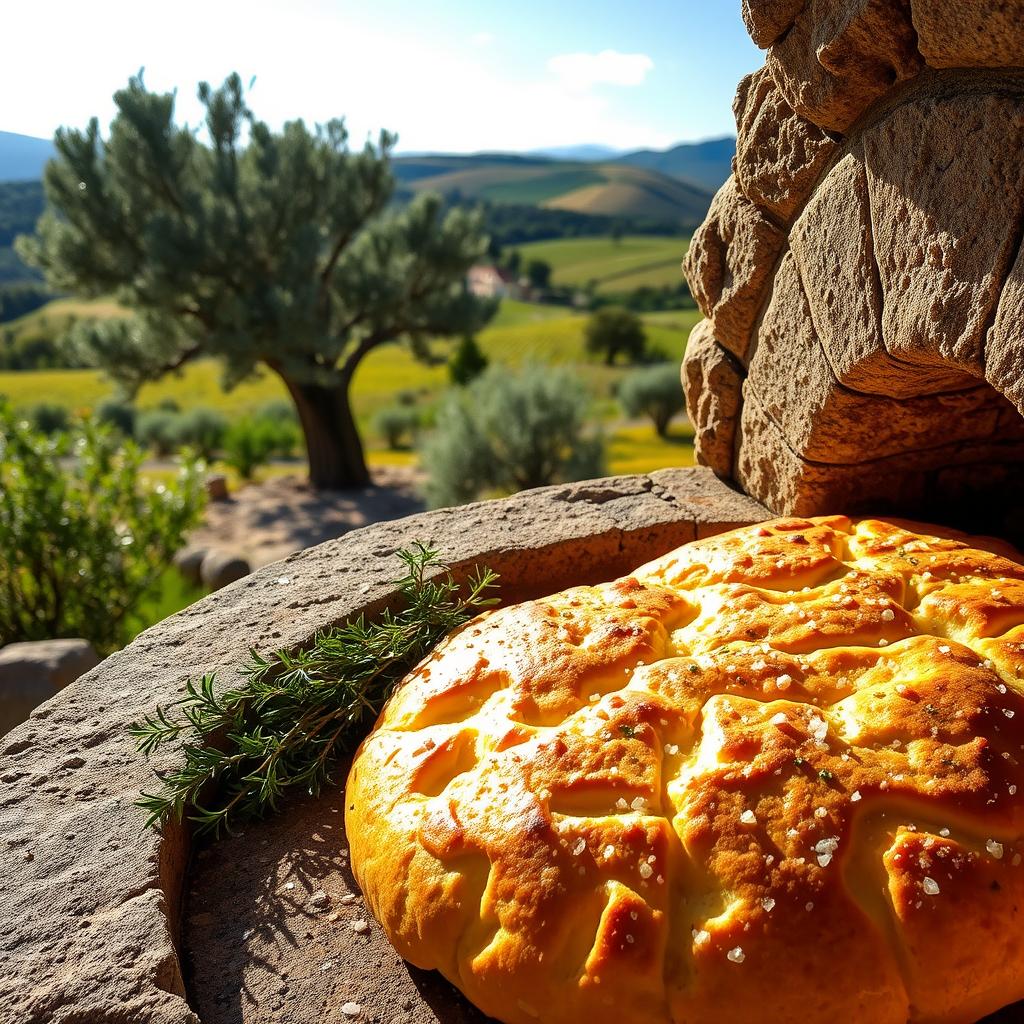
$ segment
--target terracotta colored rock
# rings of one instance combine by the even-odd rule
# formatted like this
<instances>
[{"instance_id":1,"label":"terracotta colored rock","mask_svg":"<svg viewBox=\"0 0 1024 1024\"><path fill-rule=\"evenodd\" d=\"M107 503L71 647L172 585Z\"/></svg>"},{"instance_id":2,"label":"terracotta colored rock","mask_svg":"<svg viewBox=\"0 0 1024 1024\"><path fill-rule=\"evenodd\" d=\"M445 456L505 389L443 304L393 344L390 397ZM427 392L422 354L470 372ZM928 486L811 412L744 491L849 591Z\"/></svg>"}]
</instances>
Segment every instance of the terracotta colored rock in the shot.
<instances>
[{"instance_id":1,"label":"terracotta colored rock","mask_svg":"<svg viewBox=\"0 0 1024 1024\"><path fill-rule=\"evenodd\" d=\"M806 198L838 149L837 143L815 125L794 113L765 68L741 80L733 106L737 124L737 148L735 162L735 174L739 187L746 197L784 222L788 222Z\"/></svg>"},{"instance_id":2,"label":"terracotta colored rock","mask_svg":"<svg viewBox=\"0 0 1024 1024\"><path fill-rule=\"evenodd\" d=\"M873 101L887 93L894 84L916 75L924 63L915 49L915 37L906 3L899 0L808 0L787 33L769 48L766 65L792 109L824 129L845 132Z\"/></svg>"},{"instance_id":3,"label":"terracotta colored rock","mask_svg":"<svg viewBox=\"0 0 1024 1024\"><path fill-rule=\"evenodd\" d=\"M886 119L864 133L863 142L874 231L874 247L881 283L883 307L882 328L887 350L907 362L948 362L980 377L984 372L982 355L984 330L993 316L1000 288L1016 252L1024 205L1024 106L1019 99L989 95L970 95L953 98L922 98L897 108Z\"/></svg>"},{"instance_id":4,"label":"terracotta colored rock","mask_svg":"<svg viewBox=\"0 0 1024 1024\"><path fill-rule=\"evenodd\" d=\"M227 501L230 497L227 479L223 474L211 474L206 477L205 483L205 487L209 500L214 501Z\"/></svg>"},{"instance_id":5,"label":"terracotta colored rock","mask_svg":"<svg viewBox=\"0 0 1024 1024\"><path fill-rule=\"evenodd\" d=\"M918 36L918 48L928 65L935 68L980 67L1024 67L1024 5L1018 0L911 0L913 24Z\"/></svg>"},{"instance_id":6,"label":"terracotta colored rock","mask_svg":"<svg viewBox=\"0 0 1024 1024\"><path fill-rule=\"evenodd\" d=\"M712 321L715 335L721 344L743 362L746 356L752 329L771 279L775 261L784 241L783 233L737 190L735 179L731 177L716 195L706 219L694 236L686 255L685 272L693 295L705 316Z\"/></svg>"},{"instance_id":7,"label":"terracotta colored rock","mask_svg":"<svg viewBox=\"0 0 1024 1024\"><path fill-rule=\"evenodd\" d=\"M90 642L83 639L55 639L42 641L11 643L0 649L0 737L27 719L32 711L72 682L99 664L100 659Z\"/></svg>"},{"instance_id":8,"label":"terracotta colored rock","mask_svg":"<svg viewBox=\"0 0 1024 1024\"><path fill-rule=\"evenodd\" d=\"M750 36L757 46L763 49L775 42L791 25L803 7L805 0L742 0L742 16Z\"/></svg>"},{"instance_id":9,"label":"terracotta colored rock","mask_svg":"<svg viewBox=\"0 0 1024 1024\"><path fill-rule=\"evenodd\" d=\"M740 406L740 389L742 382L742 368L731 354L715 341L709 320L702 320L690 331L683 363L682 380L687 399L688 414L696 429L695 456L698 463L710 467L717 475L727 478L732 474L734 441Z\"/></svg>"}]
</instances>

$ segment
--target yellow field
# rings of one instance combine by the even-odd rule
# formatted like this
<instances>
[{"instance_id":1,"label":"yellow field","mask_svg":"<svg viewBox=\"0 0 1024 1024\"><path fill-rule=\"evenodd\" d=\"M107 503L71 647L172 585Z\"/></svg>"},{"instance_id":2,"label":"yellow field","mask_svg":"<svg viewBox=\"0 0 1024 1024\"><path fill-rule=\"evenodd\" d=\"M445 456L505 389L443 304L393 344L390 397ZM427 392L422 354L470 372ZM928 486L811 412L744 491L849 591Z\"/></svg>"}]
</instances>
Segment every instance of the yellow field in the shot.
<instances>
[{"instance_id":1,"label":"yellow field","mask_svg":"<svg viewBox=\"0 0 1024 1024\"><path fill-rule=\"evenodd\" d=\"M621 415L612 397L613 384L628 369L623 366L605 367L585 354L583 329L587 317L561 308L505 301L493 324L482 332L478 341L491 361L513 367L529 361L572 366L595 397L595 410L606 422L611 472L638 472L669 465L690 464L692 448L659 440L651 427L620 426L614 422ZM412 453L394 453L379 448L370 424L374 411L393 403L399 390L417 391L425 404L437 399L448 385L448 369L443 363L427 366L415 360L405 346L396 344L381 346L366 356L353 381L353 404L368 445L370 461L397 465L414 460ZM268 372L246 381L227 393L221 389L219 363L208 359L188 366L182 373L142 387L137 399L139 408L149 408L170 397L184 409L202 405L216 407L230 416L248 413L269 400L288 397L281 381ZM17 408L48 400L81 412L93 408L117 389L97 370L57 370L0 372L0 395L6 395ZM675 361L681 358L688 332L701 314L689 310L645 315L649 342ZM62 316L119 315L115 303L88 303L60 300L15 323L24 330L32 320ZM437 356L446 356L450 343L442 340L434 344Z\"/></svg>"}]
</instances>

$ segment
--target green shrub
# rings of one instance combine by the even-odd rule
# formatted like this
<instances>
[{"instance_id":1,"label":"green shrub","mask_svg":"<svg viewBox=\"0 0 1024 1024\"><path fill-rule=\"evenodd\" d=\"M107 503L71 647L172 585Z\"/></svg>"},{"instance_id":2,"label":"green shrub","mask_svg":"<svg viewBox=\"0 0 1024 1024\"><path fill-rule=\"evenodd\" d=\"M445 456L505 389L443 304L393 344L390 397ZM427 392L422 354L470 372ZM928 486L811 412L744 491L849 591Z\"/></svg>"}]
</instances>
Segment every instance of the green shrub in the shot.
<instances>
[{"instance_id":1,"label":"green shrub","mask_svg":"<svg viewBox=\"0 0 1024 1024\"><path fill-rule=\"evenodd\" d=\"M397 450L411 447L414 442L420 426L420 415L415 407L400 405L380 409L374 417L374 429L383 438L390 449Z\"/></svg>"},{"instance_id":2,"label":"green shrub","mask_svg":"<svg viewBox=\"0 0 1024 1024\"><path fill-rule=\"evenodd\" d=\"M159 578L201 514L202 484L194 465L184 466L176 483L148 488L139 476L144 453L131 442L124 443L110 430L89 422L55 440L29 427L4 406L0 415L0 643L61 637L85 637L105 653L127 642L126 619Z\"/></svg>"},{"instance_id":3,"label":"green shrub","mask_svg":"<svg viewBox=\"0 0 1024 1024\"><path fill-rule=\"evenodd\" d=\"M179 413L163 408L157 408L144 411L139 414L136 421L135 438L142 445L151 448L156 455L165 457L175 452L179 445L178 435L179 429Z\"/></svg>"},{"instance_id":4,"label":"green shrub","mask_svg":"<svg viewBox=\"0 0 1024 1024\"><path fill-rule=\"evenodd\" d=\"M432 507L465 503L487 494L507 493L557 482L597 477L603 470L603 442L599 434L586 430L589 399L580 381L569 370L528 365L517 376L504 367L492 367L468 386L451 395L438 412L436 429L424 447L422 463L428 469L427 498Z\"/></svg>"},{"instance_id":5,"label":"green shrub","mask_svg":"<svg viewBox=\"0 0 1024 1024\"><path fill-rule=\"evenodd\" d=\"M646 341L646 337L642 321L634 312L618 306L607 306L597 310L588 320L585 329L586 349L592 353L603 354L607 365L612 365L620 351L631 361L636 361L643 357Z\"/></svg>"},{"instance_id":6,"label":"green shrub","mask_svg":"<svg viewBox=\"0 0 1024 1024\"><path fill-rule=\"evenodd\" d=\"M45 435L51 435L66 431L70 424L70 418L67 408L59 404L45 401L34 404L25 410L24 415L33 429Z\"/></svg>"},{"instance_id":7,"label":"green shrub","mask_svg":"<svg viewBox=\"0 0 1024 1024\"><path fill-rule=\"evenodd\" d=\"M125 437L134 437L137 411L133 403L113 398L109 398L102 401L98 406L93 417L97 423L110 427Z\"/></svg>"},{"instance_id":8,"label":"green shrub","mask_svg":"<svg viewBox=\"0 0 1024 1024\"><path fill-rule=\"evenodd\" d=\"M489 362L474 338L467 335L460 342L452 354L449 364L449 372L452 382L463 387L486 370Z\"/></svg>"},{"instance_id":9,"label":"green shrub","mask_svg":"<svg viewBox=\"0 0 1024 1024\"><path fill-rule=\"evenodd\" d=\"M626 415L632 417L645 416L651 419L659 436L665 438L671 418L686 407L678 367L675 363L663 363L632 371L623 378L617 389L617 397Z\"/></svg>"},{"instance_id":10,"label":"green shrub","mask_svg":"<svg viewBox=\"0 0 1024 1024\"><path fill-rule=\"evenodd\" d=\"M211 460L222 445L228 428L228 421L219 411L206 407L196 407L178 415L173 430L174 438L178 447L187 446L194 449L207 460Z\"/></svg>"},{"instance_id":11,"label":"green shrub","mask_svg":"<svg viewBox=\"0 0 1024 1024\"><path fill-rule=\"evenodd\" d=\"M279 435L273 422L267 419L253 416L247 416L232 423L224 436L223 445L224 461L236 470L243 479L251 481L257 468L266 463L271 457L280 441Z\"/></svg>"},{"instance_id":12,"label":"green shrub","mask_svg":"<svg viewBox=\"0 0 1024 1024\"><path fill-rule=\"evenodd\" d=\"M302 445L302 434L297 413L293 404L285 400L271 400L260 406L255 415L254 419L262 424L261 430L268 436L271 447L267 457L293 458Z\"/></svg>"}]
</instances>

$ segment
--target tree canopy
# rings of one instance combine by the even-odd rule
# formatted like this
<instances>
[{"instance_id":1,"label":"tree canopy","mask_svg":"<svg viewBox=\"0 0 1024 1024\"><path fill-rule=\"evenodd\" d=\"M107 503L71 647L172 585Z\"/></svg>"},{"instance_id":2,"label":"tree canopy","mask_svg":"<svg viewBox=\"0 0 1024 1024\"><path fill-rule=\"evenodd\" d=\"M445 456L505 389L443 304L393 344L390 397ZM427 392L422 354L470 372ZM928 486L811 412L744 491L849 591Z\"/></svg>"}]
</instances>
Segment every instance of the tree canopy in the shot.
<instances>
[{"instance_id":1,"label":"tree canopy","mask_svg":"<svg viewBox=\"0 0 1024 1024\"><path fill-rule=\"evenodd\" d=\"M361 358L381 343L404 340L423 356L431 336L472 335L493 315L495 305L470 295L463 284L466 271L488 248L478 215L461 209L445 210L439 198L427 195L398 210L390 205L394 188L389 159L396 137L384 131L377 142L352 152L341 119L310 129L300 120L288 122L277 134L250 112L239 76L231 75L219 89L200 85L208 144L198 131L174 124L174 95L147 91L140 74L114 96L118 112L104 141L94 118L85 130L60 129L55 138L57 155L44 172L48 205L33 236L19 239L18 252L44 272L51 287L85 296L114 295L135 314L130 319L78 324L73 343L130 391L203 355L221 358L228 388L263 366L280 375L295 402L306 439L313 484L326 488L362 484L369 478L347 391Z\"/></svg>"}]
</instances>

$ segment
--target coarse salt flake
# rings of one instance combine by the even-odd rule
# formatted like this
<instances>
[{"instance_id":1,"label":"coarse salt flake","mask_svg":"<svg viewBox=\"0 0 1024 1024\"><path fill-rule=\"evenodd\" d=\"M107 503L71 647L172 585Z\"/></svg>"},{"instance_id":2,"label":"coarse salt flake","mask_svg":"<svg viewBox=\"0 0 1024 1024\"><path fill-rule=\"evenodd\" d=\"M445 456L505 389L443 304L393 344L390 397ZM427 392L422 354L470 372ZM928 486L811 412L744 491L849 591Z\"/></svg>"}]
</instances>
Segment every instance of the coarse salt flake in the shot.
<instances>
[{"instance_id":1,"label":"coarse salt flake","mask_svg":"<svg viewBox=\"0 0 1024 1024\"><path fill-rule=\"evenodd\" d=\"M361 1005L353 1002L347 1002L342 1005L341 1009L343 1014L348 1017L357 1017L361 1012Z\"/></svg>"},{"instance_id":2,"label":"coarse salt flake","mask_svg":"<svg viewBox=\"0 0 1024 1024\"><path fill-rule=\"evenodd\" d=\"M785 724L789 721L787 717L784 713L780 712L774 715L770 720L770 724L778 726Z\"/></svg>"},{"instance_id":3,"label":"coarse salt flake","mask_svg":"<svg viewBox=\"0 0 1024 1024\"><path fill-rule=\"evenodd\" d=\"M1001 859L1004 851L1002 844L992 839L987 839L985 846L987 851L994 859Z\"/></svg>"},{"instance_id":4,"label":"coarse salt flake","mask_svg":"<svg viewBox=\"0 0 1024 1024\"><path fill-rule=\"evenodd\" d=\"M727 955L727 959L731 962L739 964L743 962L745 958L745 954L742 948L737 946L728 951Z\"/></svg>"},{"instance_id":5,"label":"coarse salt flake","mask_svg":"<svg viewBox=\"0 0 1024 1024\"><path fill-rule=\"evenodd\" d=\"M574 846L572 851L574 856L580 856L586 848L586 842L584 838L580 837Z\"/></svg>"},{"instance_id":6,"label":"coarse salt flake","mask_svg":"<svg viewBox=\"0 0 1024 1024\"><path fill-rule=\"evenodd\" d=\"M610 859L614 855L615 849L613 845L610 844L605 847L603 851L603 855L606 859Z\"/></svg>"},{"instance_id":7,"label":"coarse salt flake","mask_svg":"<svg viewBox=\"0 0 1024 1024\"><path fill-rule=\"evenodd\" d=\"M740 821L744 824L750 825L756 823L756 815L751 809L745 809L740 816Z\"/></svg>"},{"instance_id":8,"label":"coarse salt flake","mask_svg":"<svg viewBox=\"0 0 1024 1024\"><path fill-rule=\"evenodd\" d=\"M933 878L927 876L922 879L922 889L926 894L931 896L938 895L940 891L940 888L938 884Z\"/></svg>"},{"instance_id":9,"label":"coarse salt flake","mask_svg":"<svg viewBox=\"0 0 1024 1024\"><path fill-rule=\"evenodd\" d=\"M788 674L782 674L776 678L776 685L778 689L783 690L787 689L792 682L792 677Z\"/></svg>"},{"instance_id":10,"label":"coarse salt flake","mask_svg":"<svg viewBox=\"0 0 1024 1024\"><path fill-rule=\"evenodd\" d=\"M647 862L642 862L639 866L639 873L642 879L648 879L653 875L653 870Z\"/></svg>"},{"instance_id":11,"label":"coarse salt flake","mask_svg":"<svg viewBox=\"0 0 1024 1024\"><path fill-rule=\"evenodd\" d=\"M888 622L892 622L895 618L895 612L891 608L887 608L882 611L881 616L882 620Z\"/></svg>"},{"instance_id":12,"label":"coarse salt flake","mask_svg":"<svg viewBox=\"0 0 1024 1024\"><path fill-rule=\"evenodd\" d=\"M861 800L862 796L859 790L855 790L850 797L850 802L857 802Z\"/></svg>"},{"instance_id":13,"label":"coarse salt flake","mask_svg":"<svg viewBox=\"0 0 1024 1024\"><path fill-rule=\"evenodd\" d=\"M358 934L362 934L368 931L369 925L365 919L359 919L352 922L350 926L352 930Z\"/></svg>"},{"instance_id":14,"label":"coarse salt flake","mask_svg":"<svg viewBox=\"0 0 1024 1024\"><path fill-rule=\"evenodd\" d=\"M827 810L824 806L820 806L815 809L814 813L815 817L819 818L823 818L828 814Z\"/></svg>"},{"instance_id":15,"label":"coarse salt flake","mask_svg":"<svg viewBox=\"0 0 1024 1024\"><path fill-rule=\"evenodd\" d=\"M770 913L774 909L776 902L772 897L764 897L761 901L761 905L764 910Z\"/></svg>"},{"instance_id":16,"label":"coarse salt flake","mask_svg":"<svg viewBox=\"0 0 1024 1024\"><path fill-rule=\"evenodd\" d=\"M701 929L692 929L692 936L696 945L702 945L710 940L710 934L708 931Z\"/></svg>"}]
</instances>

